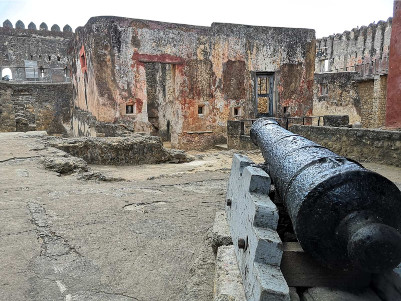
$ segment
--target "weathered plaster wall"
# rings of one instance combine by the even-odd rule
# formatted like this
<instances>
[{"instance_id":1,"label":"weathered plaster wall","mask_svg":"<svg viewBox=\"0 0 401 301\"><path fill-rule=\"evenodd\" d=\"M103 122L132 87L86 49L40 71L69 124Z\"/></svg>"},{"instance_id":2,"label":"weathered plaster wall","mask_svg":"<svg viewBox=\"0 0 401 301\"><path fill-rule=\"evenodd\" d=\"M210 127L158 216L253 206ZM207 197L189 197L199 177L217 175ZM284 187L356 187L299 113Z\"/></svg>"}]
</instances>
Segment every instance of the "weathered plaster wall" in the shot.
<instances>
[{"instance_id":1,"label":"weathered plaster wall","mask_svg":"<svg viewBox=\"0 0 401 301\"><path fill-rule=\"evenodd\" d=\"M351 125L359 121L364 128L380 128L385 126L386 104L387 75L377 75L367 78L361 77L357 72L332 72L330 73L316 73L315 76L313 105L313 114L317 116L328 115L348 115ZM326 89L327 93L322 91Z\"/></svg>"},{"instance_id":2,"label":"weathered plaster wall","mask_svg":"<svg viewBox=\"0 0 401 301\"><path fill-rule=\"evenodd\" d=\"M371 76L375 74L387 74L389 56L389 52L392 24L392 17L385 21L380 21L376 24L373 23L368 26L364 26L347 31L341 34L332 35L328 37L321 38L316 41L317 55L316 53L315 68L316 72L325 72L324 68L325 60L328 60L328 72L357 71L362 77Z\"/></svg>"},{"instance_id":3,"label":"weathered plaster wall","mask_svg":"<svg viewBox=\"0 0 401 301\"><path fill-rule=\"evenodd\" d=\"M358 92L358 85L356 81L356 72L339 72L337 73L316 73L314 79L313 115L319 116L328 115L348 115L351 124L358 122L361 122L361 101ZM326 87L326 94L323 87Z\"/></svg>"},{"instance_id":4,"label":"weathered plaster wall","mask_svg":"<svg viewBox=\"0 0 401 301\"><path fill-rule=\"evenodd\" d=\"M68 50L68 46L74 35L71 31L52 31L31 29L27 29L0 27L0 69L10 67L14 80L25 79L25 71L15 67L24 67L24 60L28 60L37 61L37 66L45 68L64 68L70 64L70 62L67 54ZM52 75L45 69L45 75L49 80L58 81L64 81L64 70L53 70Z\"/></svg>"},{"instance_id":5,"label":"weathered plaster wall","mask_svg":"<svg viewBox=\"0 0 401 301\"><path fill-rule=\"evenodd\" d=\"M341 155L347 157L360 161L374 162L398 166L401 166L401 131L396 131L369 129L357 129L337 127L328 127L306 126L294 125L290 127L290 131L303 136L315 142L320 144Z\"/></svg>"},{"instance_id":6,"label":"weathered plaster wall","mask_svg":"<svg viewBox=\"0 0 401 301\"><path fill-rule=\"evenodd\" d=\"M6 82L0 82L0 131L25 131L44 130L51 134L67 134L66 127L69 127L70 117L70 108L72 101L72 85L67 83L51 84L44 83L40 84L25 84Z\"/></svg>"},{"instance_id":7,"label":"weathered plaster wall","mask_svg":"<svg viewBox=\"0 0 401 301\"><path fill-rule=\"evenodd\" d=\"M312 113L312 94L314 63L315 41L313 30L263 27L214 23L209 27L191 26L113 17L97 17L91 19L84 27L78 28L73 47L73 80L75 92L74 103L77 108L89 112L99 121L109 123L131 123L135 131L157 134L166 140L171 140L173 146L178 147L193 143L197 145L199 141L219 141L225 137L227 119L254 117L256 112L255 101L255 72L275 72L275 87L276 115L281 116L285 107L289 108L288 112L293 115L306 115ZM133 114L126 114L126 105L133 105L134 110ZM234 108L241 108L239 116L234 116ZM214 137L209 139L210 131Z\"/></svg>"}]
</instances>

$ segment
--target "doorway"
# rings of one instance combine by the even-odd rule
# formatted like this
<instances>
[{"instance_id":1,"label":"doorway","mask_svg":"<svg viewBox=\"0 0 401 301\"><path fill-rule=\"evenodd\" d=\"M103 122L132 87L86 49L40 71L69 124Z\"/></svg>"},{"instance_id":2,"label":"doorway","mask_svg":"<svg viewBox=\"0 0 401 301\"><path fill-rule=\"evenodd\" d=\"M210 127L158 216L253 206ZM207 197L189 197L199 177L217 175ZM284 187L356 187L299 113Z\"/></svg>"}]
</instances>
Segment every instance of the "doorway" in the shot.
<instances>
[{"instance_id":1,"label":"doorway","mask_svg":"<svg viewBox=\"0 0 401 301\"><path fill-rule=\"evenodd\" d=\"M272 117L274 114L274 102L273 104L274 98L274 73L262 72L257 72L255 79L255 89L257 112L257 117Z\"/></svg>"}]
</instances>

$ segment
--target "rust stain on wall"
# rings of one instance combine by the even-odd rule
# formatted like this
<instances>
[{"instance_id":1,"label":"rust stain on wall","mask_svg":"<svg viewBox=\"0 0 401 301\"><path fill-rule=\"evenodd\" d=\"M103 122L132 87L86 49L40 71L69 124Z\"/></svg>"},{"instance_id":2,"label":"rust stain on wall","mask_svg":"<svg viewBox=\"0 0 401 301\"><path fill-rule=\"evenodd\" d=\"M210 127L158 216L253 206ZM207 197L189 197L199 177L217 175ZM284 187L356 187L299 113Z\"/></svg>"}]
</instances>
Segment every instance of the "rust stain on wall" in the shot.
<instances>
[{"instance_id":1,"label":"rust stain on wall","mask_svg":"<svg viewBox=\"0 0 401 301\"><path fill-rule=\"evenodd\" d=\"M223 93L227 99L245 99L245 81L246 67L244 61L236 61L228 60L223 66Z\"/></svg>"},{"instance_id":2,"label":"rust stain on wall","mask_svg":"<svg viewBox=\"0 0 401 301\"><path fill-rule=\"evenodd\" d=\"M240 25L215 23L210 27L201 27L113 17L97 17L91 19L86 26L78 30L74 48L76 55L74 60L79 66L79 51L84 43L87 62L87 78L85 82L81 69L76 66L73 78L77 92L74 101L79 108L95 116L99 121L113 123L124 123L138 130L159 135L162 139L171 140L172 146L185 148L185 143L202 149L200 145L204 141L205 145L219 141L225 136L227 119L255 117L256 110L254 73L262 71L276 74L279 80L275 99L277 108L281 108L282 102L293 106L293 114L310 113L312 100L311 93L313 80L314 30L246 26ZM134 98L136 111L130 114L125 114L125 107ZM277 110L277 116L281 115L283 111Z\"/></svg>"}]
</instances>

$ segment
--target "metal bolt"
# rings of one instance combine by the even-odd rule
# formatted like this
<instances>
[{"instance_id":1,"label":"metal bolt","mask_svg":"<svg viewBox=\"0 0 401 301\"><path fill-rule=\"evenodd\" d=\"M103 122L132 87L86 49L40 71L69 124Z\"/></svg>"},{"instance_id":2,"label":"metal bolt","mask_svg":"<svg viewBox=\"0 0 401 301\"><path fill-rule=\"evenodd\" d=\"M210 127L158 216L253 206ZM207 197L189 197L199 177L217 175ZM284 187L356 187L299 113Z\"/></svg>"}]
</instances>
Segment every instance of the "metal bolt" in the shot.
<instances>
[{"instance_id":1,"label":"metal bolt","mask_svg":"<svg viewBox=\"0 0 401 301\"><path fill-rule=\"evenodd\" d=\"M238 248L241 249L245 249L246 245L246 243L244 239L243 238L239 238L238 241Z\"/></svg>"},{"instance_id":2,"label":"metal bolt","mask_svg":"<svg viewBox=\"0 0 401 301\"><path fill-rule=\"evenodd\" d=\"M232 203L232 200L231 199L227 199L227 203L226 201L227 206L231 207Z\"/></svg>"}]
</instances>

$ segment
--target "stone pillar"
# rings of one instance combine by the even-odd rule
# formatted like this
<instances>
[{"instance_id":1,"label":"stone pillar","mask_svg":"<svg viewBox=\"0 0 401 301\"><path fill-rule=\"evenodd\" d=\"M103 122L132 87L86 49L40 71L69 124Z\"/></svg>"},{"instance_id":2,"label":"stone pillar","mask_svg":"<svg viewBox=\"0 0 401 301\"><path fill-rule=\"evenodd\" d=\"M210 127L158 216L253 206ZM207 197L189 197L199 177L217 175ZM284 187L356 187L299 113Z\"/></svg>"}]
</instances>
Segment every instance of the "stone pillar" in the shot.
<instances>
[{"instance_id":1,"label":"stone pillar","mask_svg":"<svg viewBox=\"0 0 401 301\"><path fill-rule=\"evenodd\" d=\"M401 128L401 0L394 0L394 13L392 27L390 47L389 66L387 86L386 120L386 127Z\"/></svg>"}]
</instances>

